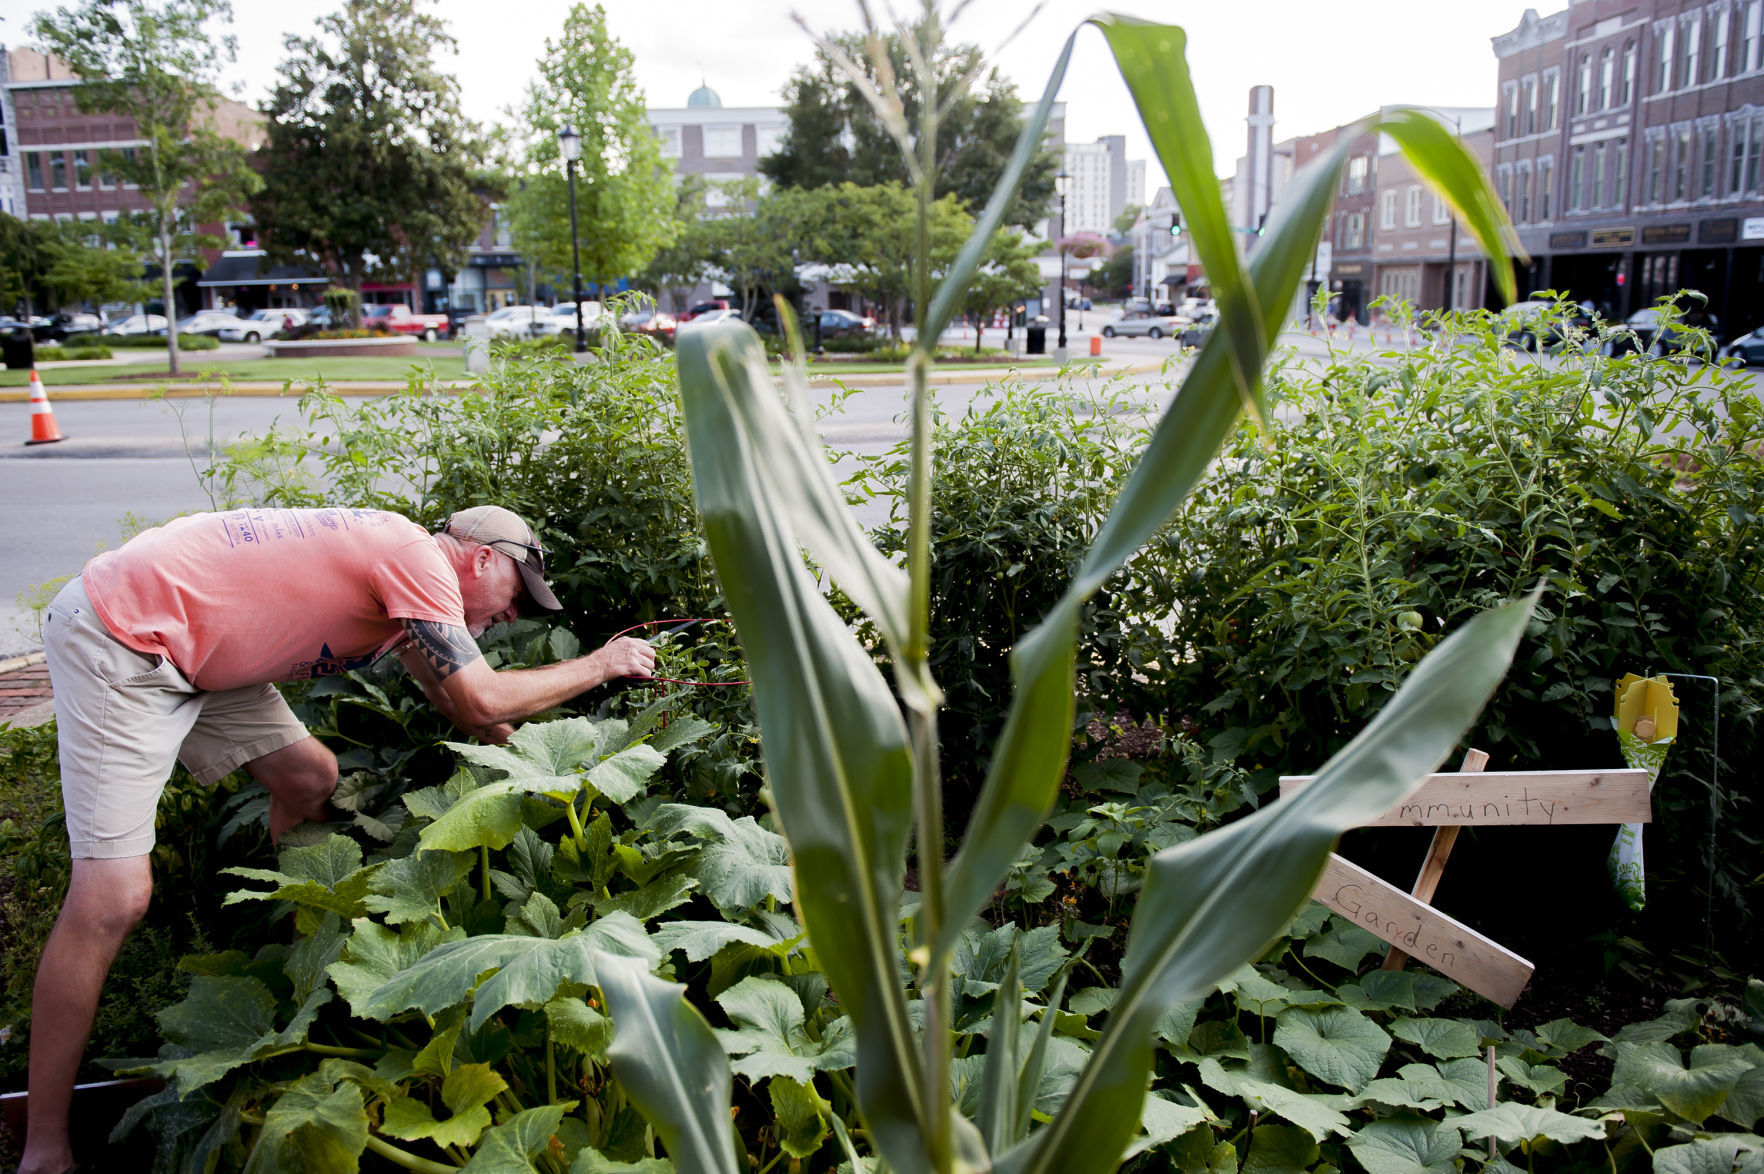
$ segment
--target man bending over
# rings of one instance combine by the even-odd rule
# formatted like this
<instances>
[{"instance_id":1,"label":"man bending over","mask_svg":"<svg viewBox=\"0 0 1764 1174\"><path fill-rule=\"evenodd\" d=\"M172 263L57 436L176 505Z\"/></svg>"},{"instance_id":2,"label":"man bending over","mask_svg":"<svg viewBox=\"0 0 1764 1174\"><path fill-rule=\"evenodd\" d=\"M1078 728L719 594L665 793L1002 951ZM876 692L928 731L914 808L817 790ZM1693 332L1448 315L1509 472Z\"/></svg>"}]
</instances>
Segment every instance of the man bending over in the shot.
<instances>
[{"instance_id":1,"label":"man bending over","mask_svg":"<svg viewBox=\"0 0 1764 1174\"><path fill-rule=\"evenodd\" d=\"M73 1085L109 966L149 905L156 805L176 759L206 786L243 766L268 790L271 839L304 820L322 820L339 776L335 756L304 729L272 683L338 674L368 664L395 646L431 701L461 730L484 741L505 742L515 723L617 677L650 675L655 653L644 640L620 639L575 660L534 669L494 671L484 661L473 638L493 623L515 618L524 600L554 611L561 607L545 580L542 549L530 527L505 508L482 506L455 513L436 535L391 512L347 509L245 510L180 517L92 560L48 607L44 636L55 707L72 872L68 893L39 965L33 996L27 1133L20 1174L63 1174L74 1167L67 1120Z\"/></svg>"}]
</instances>

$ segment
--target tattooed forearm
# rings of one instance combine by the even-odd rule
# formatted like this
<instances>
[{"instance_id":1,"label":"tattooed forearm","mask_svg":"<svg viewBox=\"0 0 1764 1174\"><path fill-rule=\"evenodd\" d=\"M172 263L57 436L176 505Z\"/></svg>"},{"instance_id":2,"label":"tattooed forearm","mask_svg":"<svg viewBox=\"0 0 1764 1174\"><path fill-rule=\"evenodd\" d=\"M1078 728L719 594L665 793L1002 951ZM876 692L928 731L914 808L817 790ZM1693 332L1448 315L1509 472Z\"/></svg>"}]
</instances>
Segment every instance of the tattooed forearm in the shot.
<instances>
[{"instance_id":1,"label":"tattooed forearm","mask_svg":"<svg viewBox=\"0 0 1764 1174\"><path fill-rule=\"evenodd\" d=\"M474 640L464 627L425 620L406 620L405 625L414 645L439 680L444 680L466 665L479 658L481 654Z\"/></svg>"}]
</instances>

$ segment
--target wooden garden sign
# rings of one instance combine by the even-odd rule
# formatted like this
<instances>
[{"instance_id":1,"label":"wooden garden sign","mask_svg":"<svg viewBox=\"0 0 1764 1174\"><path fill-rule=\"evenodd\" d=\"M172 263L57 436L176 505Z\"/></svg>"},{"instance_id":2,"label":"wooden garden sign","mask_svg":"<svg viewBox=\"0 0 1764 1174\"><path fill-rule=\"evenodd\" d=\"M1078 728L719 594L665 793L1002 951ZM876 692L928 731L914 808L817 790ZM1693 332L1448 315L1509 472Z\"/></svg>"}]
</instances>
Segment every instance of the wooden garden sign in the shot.
<instances>
[{"instance_id":1,"label":"wooden garden sign","mask_svg":"<svg viewBox=\"0 0 1764 1174\"><path fill-rule=\"evenodd\" d=\"M1435 909L1430 902L1461 826L1493 826L1644 823L1651 820L1648 776L1644 770L1485 772L1486 752L1470 750L1459 772L1430 775L1412 795L1362 826L1435 827L1433 842L1412 891L1406 893L1333 853L1313 896L1333 911L1392 943L1384 968L1400 969L1411 956L1504 1007L1512 1007L1534 971L1531 963ZM1279 782L1283 796L1308 784L1314 776L1283 776Z\"/></svg>"}]
</instances>

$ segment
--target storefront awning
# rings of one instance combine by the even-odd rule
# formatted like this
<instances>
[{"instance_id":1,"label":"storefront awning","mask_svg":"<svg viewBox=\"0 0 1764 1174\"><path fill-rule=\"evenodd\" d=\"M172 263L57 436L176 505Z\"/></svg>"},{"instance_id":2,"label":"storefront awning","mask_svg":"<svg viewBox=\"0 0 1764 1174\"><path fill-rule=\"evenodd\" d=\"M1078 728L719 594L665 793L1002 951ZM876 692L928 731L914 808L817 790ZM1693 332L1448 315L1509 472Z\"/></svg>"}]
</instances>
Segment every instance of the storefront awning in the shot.
<instances>
[{"instance_id":1,"label":"storefront awning","mask_svg":"<svg viewBox=\"0 0 1764 1174\"><path fill-rule=\"evenodd\" d=\"M205 271L197 282L197 286L210 288L249 286L327 284L329 279L304 266L267 265L263 252L230 252L225 254Z\"/></svg>"}]
</instances>

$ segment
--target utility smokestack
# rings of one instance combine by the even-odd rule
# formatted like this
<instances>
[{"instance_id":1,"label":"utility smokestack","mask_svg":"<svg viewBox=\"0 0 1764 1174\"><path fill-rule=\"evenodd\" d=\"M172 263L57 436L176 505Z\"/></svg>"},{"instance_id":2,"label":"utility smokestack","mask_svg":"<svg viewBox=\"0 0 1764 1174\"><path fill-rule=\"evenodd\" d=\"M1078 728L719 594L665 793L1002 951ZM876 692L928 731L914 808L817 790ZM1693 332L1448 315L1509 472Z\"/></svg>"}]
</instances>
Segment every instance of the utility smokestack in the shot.
<instances>
[{"instance_id":1,"label":"utility smokestack","mask_svg":"<svg viewBox=\"0 0 1764 1174\"><path fill-rule=\"evenodd\" d=\"M1248 215L1247 228L1257 228L1262 225L1271 205L1273 174L1274 91L1270 85L1256 85L1250 90L1247 123L1247 174L1249 190L1244 205Z\"/></svg>"}]
</instances>

